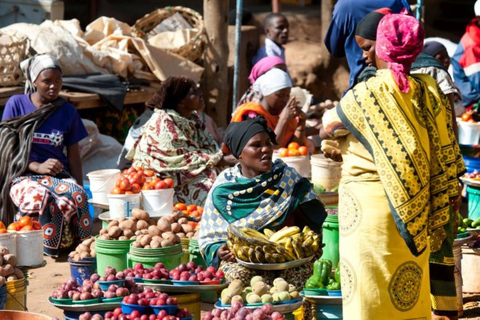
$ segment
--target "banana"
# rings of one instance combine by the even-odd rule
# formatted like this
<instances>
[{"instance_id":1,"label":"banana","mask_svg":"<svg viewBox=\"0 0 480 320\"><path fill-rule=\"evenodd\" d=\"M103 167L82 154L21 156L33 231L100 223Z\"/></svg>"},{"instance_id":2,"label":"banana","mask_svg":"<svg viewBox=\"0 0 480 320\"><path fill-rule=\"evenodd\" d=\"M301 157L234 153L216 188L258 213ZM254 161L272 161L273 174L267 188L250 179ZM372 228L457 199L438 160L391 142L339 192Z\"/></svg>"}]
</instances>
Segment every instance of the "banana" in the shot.
<instances>
[{"instance_id":1,"label":"banana","mask_svg":"<svg viewBox=\"0 0 480 320\"><path fill-rule=\"evenodd\" d=\"M309 233L307 232L311 231L311 228L310 227L306 225L303 229L302 232L304 234Z\"/></svg>"},{"instance_id":2,"label":"banana","mask_svg":"<svg viewBox=\"0 0 480 320\"><path fill-rule=\"evenodd\" d=\"M245 236L254 238L255 239L259 239L263 240L268 241L268 237L264 234L256 230L249 228L243 228L239 231L242 232Z\"/></svg>"},{"instance_id":3,"label":"banana","mask_svg":"<svg viewBox=\"0 0 480 320\"><path fill-rule=\"evenodd\" d=\"M269 241L276 243L281 239L285 237L293 236L294 235L300 233L300 228L296 226L291 226L293 227L289 227L276 232L269 238Z\"/></svg>"},{"instance_id":4,"label":"banana","mask_svg":"<svg viewBox=\"0 0 480 320\"><path fill-rule=\"evenodd\" d=\"M275 232L267 228L266 227L263 231L266 237L270 238L274 233Z\"/></svg>"},{"instance_id":5,"label":"banana","mask_svg":"<svg viewBox=\"0 0 480 320\"><path fill-rule=\"evenodd\" d=\"M292 241L292 245L297 258L298 259L302 259L305 255L302 247L300 243L298 243L294 238Z\"/></svg>"},{"instance_id":6,"label":"banana","mask_svg":"<svg viewBox=\"0 0 480 320\"><path fill-rule=\"evenodd\" d=\"M286 261L286 258L283 256L279 254L276 253L272 254L272 255L276 263L282 263Z\"/></svg>"},{"instance_id":7,"label":"banana","mask_svg":"<svg viewBox=\"0 0 480 320\"><path fill-rule=\"evenodd\" d=\"M265 263L266 262L266 258L264 253L261 247L257 246L256 248L255 246L255 256L257 260L261 263Z\"/></svg>"},{"instance_id":8,"label":"banana","mask_svg":"<svg viewBox=\"0 0 480 320\"><path fill-rule=\"evenodd\" d=\"M236 255L240 260L248 262L249 260L248 252L248 248L246 247L240 247L235 253Z\"/></svg>"},{"instance_id":9,"label":"banana","mask_svg":"<svg viewBox=\"0 0 480 320\"><path fill-rule=\"evenodd\" d=\"M265 252L265 260L269 263L277 263L276 259L274 258L274 254L268 253L270 252ZM279 255L275 253L275 255L281 256Z\"/></svg>"},{"instance_id":10,"label":"banana","mask_svg":"<svg viewBox=\"0 0 480 320\"><path fill-rule=\"evenodd\" d=\"M313 243L314 242L313 237L309 237L309 238L305 240L302 244L302 248L305 250L307 248L311 248L311 247Z\"/></svg>"}]
</instances>

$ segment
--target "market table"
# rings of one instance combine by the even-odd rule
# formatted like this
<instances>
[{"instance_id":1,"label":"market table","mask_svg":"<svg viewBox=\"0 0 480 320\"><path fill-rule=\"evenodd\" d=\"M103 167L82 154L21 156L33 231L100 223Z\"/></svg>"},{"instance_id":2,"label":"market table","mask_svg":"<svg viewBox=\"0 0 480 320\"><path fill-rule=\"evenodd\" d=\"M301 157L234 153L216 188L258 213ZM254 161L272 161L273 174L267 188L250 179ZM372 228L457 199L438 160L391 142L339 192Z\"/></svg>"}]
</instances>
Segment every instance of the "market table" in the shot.
<instances>
[{"instance_id":1,"label":"market table","mask_svg":"<svg viewBox=\"0 0 480 320\"><path fill-rule=\"evenodd\" d=\"M78 110L102 107L107 105L104 100L100 98L99 94L81 92L77 92L62 90L59 95L74 105ZM152 84L151 86L142 86L137 90L131 90L125 95L124 105L135 104L142 104L149 100L156 91L158 86ZM24 93L24 88L20 86L16 87L4 87L0 88L0 106L4 106L9 98L14 95Z\"/></svg>"}]
</instances>

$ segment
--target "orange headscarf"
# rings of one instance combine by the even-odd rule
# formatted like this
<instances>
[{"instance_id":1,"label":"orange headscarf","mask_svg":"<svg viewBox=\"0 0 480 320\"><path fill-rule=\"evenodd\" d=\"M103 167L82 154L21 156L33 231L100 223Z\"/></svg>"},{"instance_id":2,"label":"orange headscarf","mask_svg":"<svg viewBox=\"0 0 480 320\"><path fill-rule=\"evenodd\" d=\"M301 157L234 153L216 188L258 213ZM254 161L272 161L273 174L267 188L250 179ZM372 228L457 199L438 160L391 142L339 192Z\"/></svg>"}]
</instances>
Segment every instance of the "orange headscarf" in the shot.
<instances>
[{"instance_id":1,"label":"orange headscarf","mask_svg":"<svg viewBox=\"0 0 480 320\"><path fill-rule=\"evenodd\" d=\"M255 102L248 102L239 107L235 112L232 118L231 122L239 122L243 121L244 115L251 111L255 112L257 115L261 115L267 120L267 124L270 129L275 130L279 120L279 116L273 116L259 104ZM286 131L281 141L277 141L281 147L286 147L291 140L293 136L298 125L298 120L295 118L289 121L285 129Z\"/></svg>"}]
</instances>

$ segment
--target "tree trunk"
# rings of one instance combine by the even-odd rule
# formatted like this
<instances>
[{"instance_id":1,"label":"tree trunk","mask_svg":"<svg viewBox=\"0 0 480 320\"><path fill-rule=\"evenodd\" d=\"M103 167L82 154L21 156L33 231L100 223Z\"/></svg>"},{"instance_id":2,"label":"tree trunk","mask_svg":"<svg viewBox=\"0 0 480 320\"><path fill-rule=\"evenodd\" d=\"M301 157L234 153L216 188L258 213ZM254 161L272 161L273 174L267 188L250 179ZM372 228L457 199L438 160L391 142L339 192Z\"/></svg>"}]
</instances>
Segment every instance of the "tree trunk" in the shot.
<instances>
[{"instance_id":1,"label":"tree trunk","mask_svg":"<svg viewBox=\"0 0 480 320\"><path fill-rule=\"evenodd\" d=\"M329 69L331 59L331 55L325 45L323 41L330 25L333 11L336 0L321 0L321 28L322 40L321 44L322 54L322 62L325 69Z\"/></svg>"},{"instance_id":2,"label":"tree trunk","mask_svg":"<svg viewBox=\"0 0 480 320\"><path fill-rule=\"evenodd\" d=\"M225 127L228 123L228 97L229 93L228 76L228 57L229 53L228 42L228 24L229 0L204 0L204 19L207 36L205 58L205 71L204 78L206 101L206 111L216 122L219 127Z\"/></svg>"}]
</instances>

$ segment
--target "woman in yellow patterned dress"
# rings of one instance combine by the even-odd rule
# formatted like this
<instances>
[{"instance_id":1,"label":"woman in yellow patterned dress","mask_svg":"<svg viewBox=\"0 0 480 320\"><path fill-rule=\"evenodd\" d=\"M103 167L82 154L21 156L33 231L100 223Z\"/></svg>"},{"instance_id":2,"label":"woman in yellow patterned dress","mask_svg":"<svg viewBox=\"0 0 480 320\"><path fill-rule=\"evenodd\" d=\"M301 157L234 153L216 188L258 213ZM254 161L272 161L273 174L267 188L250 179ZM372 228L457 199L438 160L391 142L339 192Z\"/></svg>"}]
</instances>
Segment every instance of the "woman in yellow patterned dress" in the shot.
<instances>
[{"instance_id":1,"label":"woman in yellow patterned dress","mask_svg":"<svg viewBox=\"0 0 480 320\"><path fill-rule=\"evenodd\" d=\"M423 28L413 17L403 14L389 14L382 19L377 30L376 59L378 70L376 75L357 85L345 95L338 106L324 115L323 122L326 133L338 140L344 163L342 167L343 175L340 186L339 220L340 224L340 265L341 269L344 319L431 319L431 313L429 261L430 255L437 259L438 268L450 266L453 260L448 234L452 232L451 223L450 200L458 196L457 178L465 169L451 125L451 112L447 99L440 93L434 80L428 75L409 76L410 65L422 50L424 34ZM449 296L437 301L450 303L457 298Z\"/></svg>"}]
</instances>

